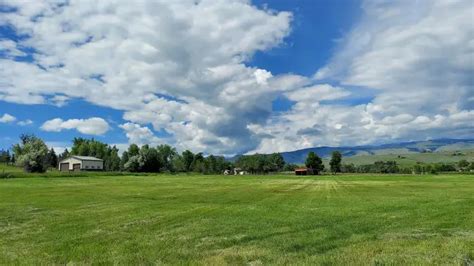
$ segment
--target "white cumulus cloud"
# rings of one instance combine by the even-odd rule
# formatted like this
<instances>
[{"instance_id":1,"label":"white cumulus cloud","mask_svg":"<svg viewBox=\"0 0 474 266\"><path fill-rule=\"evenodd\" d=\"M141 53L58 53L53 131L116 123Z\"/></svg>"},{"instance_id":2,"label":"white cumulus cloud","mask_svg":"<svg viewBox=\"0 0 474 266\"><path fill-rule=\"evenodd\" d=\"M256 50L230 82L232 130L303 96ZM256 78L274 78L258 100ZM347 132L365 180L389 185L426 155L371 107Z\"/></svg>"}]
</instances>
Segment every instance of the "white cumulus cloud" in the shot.
<instances>
[{"instance_id":1,"label":"white cumulus cloud","mask_svg":"<svg viewBox=\"0 0 474 266\"><path fill-rule=\"evenodd\" d=\"M56 118L51 120L46 121L40 128L45 131L55 132L59 132L63 130L68 130L75 129L81 133L91 135L101 135L106 133L110 128L109 124L105 120L101 118L94 117L87 119L74 119L64 120L60 118Z\"/></svg>"},{"instance_id":2,"label":"white cumulus cloud","mask_svg":"<svg viewBox=\"0 0 474 266\"><path fill-rule=\"evenodd\" d=\"M16 117L13 116L7 113L3 114L0 118L0 123L8 123L12 122L16 120Z\"/></svg>"},{"instance_id":3,"label":"white cumulus cloud","mask_svg":"<svg viewBox=\"0 0 474 266\"><path fill-rule=\"evenodd\" d=\"M27 126L33 124L33 121L31 119L27 119L25 120L19 121L17 124L21 126Z\"/></svg>"},{"instance_id":4,"label":"white cumulus cloud","mask_svg":"<svg viewBox=\"0 0 474 266\"><path fill-rule=\"evenodd\" d=\"M55 2L41 1L33 3L18 1L5 1L7 5L17 8L18 12L2 14L1 21L12 26L18 33L31 36L20 42L22 46L35 48L34 63L0 59L0 99L23 104L50 103L61 106L69 99L81 98L95 104L110 107L124 111L124 118L131 123L144 125L151 123L155 130L166 130L184 147L219 153L242 152L258 145L258 141L247 128L247 124L265 121L271 113L271 103L278 93L293 88L305 78L292 75L274 76L268 71L254 67L248 67L245 63L258 51L263 51L279 45L290 32L291 13L259 9L247 1L237 0L167 1L134 1L133 5L115 1L103 1L81 0L59 5Z\"/></svg>"},{"instance_id":5,"label":"white cumulus cloud","mask_svg":"<svg viewBox=\"0 0 474 266\"><path fill-rule=\"evenodd\" d=\"M130 143L133 143L139 145L150 144L155 146L162 143L162 142L159 138L155 136L151 130L147 127L143 127L138 124L132 123L126 123L118 126L123 129L125 131L126 135L129 140Z\"/></svg>"},{"instance_id":6,"label":"white cumulus cloud","mask_svg":"<svg viewBox=\"0 0 474 266\"><path fill-rule=\"evenodd\" d=\"M60 4L56 1L22 1L6 0L4 4L15 8L17 12L2 13L0 24L11 26L17 33L28 37L14 43L7 41L2 44L2 49L13 55L23 51L19 48L33 48L33 62L17 61L11 56L0 59L0 100L25 104L47 103L62 106L72 99L80 98L94 104L121 110L126 121L121 127L131 142L173 143L180 149L189 149L221 154L231 154L251 151L270 152L322 145L359 144L405 139L473 136L472 120L474 103L472 76L474 69L472 59L474 54L472 18L472 2L468 0L438 1L363 1L361 18L341 41L333 57L312 78L291 74L276 75L265 69L249 66L248 62L256 52L269 50L280 45L291 32L292 13L258 8L246 0L158 1L136 0L132 6L122 1L71 0ZM106 122L73 119L65 121L58 118L46 122L41 128L52 131L75 128L84 134L103 134L110 128ZM287 112L272 113L272 101L283 94L295 105ZM361 90L371 90L373 98L360 102L355 101ZM156 138L148 124L156 131L166 130L172 137L164 139Z\"/></svg>"},{"instance_id":7,"label":"white cumulus cloud","mask_svg":"<svg viewBox=\"0 0 474 266\"><path fill-rule=\"evenodd\" d=\"M360 20L343 39L330 62L315 74L314 79L335 81L339 86L318 85L293 92L287 93L288 98L296 102L292 110L272 119L265 125L251 125L252 132L273 136L264 138L256 150L261 152L282 151L314 146L367 144L371 143L448 137L455 138L471 138L474 134L474 86L472 78L474 74L474 37L472 1L461 0L445 1L377 1L367 0L362 3L363 14ZM351 92L355 86L360 90L371 89L375 95L368 103L352 104L337 103L341 98L354 96L359 91ZM321 102L323 100L337 100L330 104Z\"/></svg>"}]
</instances>

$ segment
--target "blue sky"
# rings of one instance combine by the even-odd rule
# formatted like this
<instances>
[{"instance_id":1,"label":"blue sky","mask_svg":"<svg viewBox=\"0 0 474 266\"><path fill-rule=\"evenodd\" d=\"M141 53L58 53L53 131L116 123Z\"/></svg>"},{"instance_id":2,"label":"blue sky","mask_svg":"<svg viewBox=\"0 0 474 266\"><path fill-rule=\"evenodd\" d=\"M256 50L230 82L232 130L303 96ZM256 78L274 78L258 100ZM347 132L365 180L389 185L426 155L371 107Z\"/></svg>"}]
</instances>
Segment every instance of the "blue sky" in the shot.
<instances>
[{"instance_id":1,"label":"blue sky","mask_svg":"<svg viewBox=\"0 0 474 266\"><path fill-rule=\"evenodd\" d=\"M267 6L270 8L281 11L291 11L293 14L292 33L285 39L285 44L266 52L257 52L250 65L254 65L269 70L275 74L293 73L301 75L309 76L315 73L319 68L324 66L329 60L334 52L337 41L343 37L345 33L349 32L352 27L360 15L360 1L350 0L321 1L305 0L283 0L279 1L254 1L253 3L258 6Z\"/></svg>"},{"instance_id":2,"label":"blue sky","mask_svg":"<svg viewBox=\"0 0 474 266\"><path fill-rule=\"evenodd\" d=\"M140 1L128 6L118 1L89 2L85 0L60 3L38 1L31 5L9 0L1 7L0 32L0 148L9 148L21 133L34 133L59 150L69 146L73 137L94 138L123 147L131 143L155 145L169 143L183 149L228 155L237 153L285 151L316 146L359 145L447 137L468 137L473 135L474 101L472 48L467 45L471 36L469 1L395 2L336 0L222 1L179 2Z\"/></svg>"}]
</instances>

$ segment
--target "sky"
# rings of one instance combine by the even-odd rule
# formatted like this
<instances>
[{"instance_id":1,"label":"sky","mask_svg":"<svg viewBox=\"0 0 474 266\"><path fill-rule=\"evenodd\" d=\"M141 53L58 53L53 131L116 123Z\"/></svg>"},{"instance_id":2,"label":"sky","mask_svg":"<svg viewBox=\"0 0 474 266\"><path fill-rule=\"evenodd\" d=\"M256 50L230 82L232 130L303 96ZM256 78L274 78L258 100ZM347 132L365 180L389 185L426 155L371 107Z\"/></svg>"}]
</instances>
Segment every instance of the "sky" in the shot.
<instances>
[{"instance_id":1,"label":"sky","mask_svg":"<svg viewBox=\"0 0 474 266\"><path fill-rule=\"evenodd\" d=\"M74 137L95 138L123 149L131 143L155 145L170 144L178 149L223 155L280 152L320 146L348 146L443 138L472 138L474 134L474 6L471 0L408 1L358 0L196 0L162 1L158 0L114 1L71 0L67 1L0 0L0 148L9 149L21 133L32 133L42 138L59 152L70 146Z\"/></svg>"}]
</instances>

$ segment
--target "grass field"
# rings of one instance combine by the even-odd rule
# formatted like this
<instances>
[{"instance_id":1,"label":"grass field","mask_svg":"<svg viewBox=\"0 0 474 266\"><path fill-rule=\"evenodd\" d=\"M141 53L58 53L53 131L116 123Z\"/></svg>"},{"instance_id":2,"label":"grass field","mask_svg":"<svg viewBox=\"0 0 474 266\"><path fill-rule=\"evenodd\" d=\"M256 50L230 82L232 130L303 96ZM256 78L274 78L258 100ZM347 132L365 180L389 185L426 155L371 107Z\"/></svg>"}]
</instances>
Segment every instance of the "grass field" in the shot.
<instances>
[{"instance_id":1,"label":"grass field","mask_svg":"<svg viewBox=\"0 0 474 266\"><path fill-rule=\"evenodd\" d=\"M472 265L474 258L474 175L405 176L399 175L346 175L305 177L283 176L240 176L156 175L156 176L42 177L17 178L0 180L0 264L166 264L308 264L364 265L369 264L432 264Z\"/></svg>"}]
</instances>

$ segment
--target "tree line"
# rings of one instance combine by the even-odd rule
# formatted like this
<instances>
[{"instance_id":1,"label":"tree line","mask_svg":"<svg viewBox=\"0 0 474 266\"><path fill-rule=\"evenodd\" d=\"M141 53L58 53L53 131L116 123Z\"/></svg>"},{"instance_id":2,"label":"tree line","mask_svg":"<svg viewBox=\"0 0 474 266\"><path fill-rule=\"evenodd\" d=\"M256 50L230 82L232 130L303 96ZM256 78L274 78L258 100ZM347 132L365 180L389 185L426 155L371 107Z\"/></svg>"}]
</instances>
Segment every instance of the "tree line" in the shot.
<instances>
[{"instance_id":1,"label":"tree line","mask_svg":"<svg viewBox=\"0 0 474 266\"><path fill-rule=\"evenodd\" d=\"M57 168L60 161L74 155L83 156L92 156L104 160L104 171L111 171L146 172L196 172L206 174L217 174L234 167L234 164L228 161L222 156L217 156L213 155L205 156L201 153L194 153L188 150L178 153L174 147L165 144L154 147L147 145L139 146L135 144L131 144L126 151L124 151L120 157L118 148L99 141L94 139L76 138L73 139L71 151L67 149L58 156L53 149L48 149L43 140L33 135L20 135L20 142L12 147L13 155L8 151L2 151L0 154L0 162L12 163L22 167L28 172L44 172L51 168Z\"/></svg>"},{"instance_id":2,"label":"tree line","mask_svg":"<svg viewBox=\"0 0 474 266\"><path fill-rule=\"evenodd\" d=\"M147 145L138 146L132 143L120 157L118 148L94 139L73 138L71 151L67 149L57 156L54 149L48 149L44 141L33 135L20 135L20 143L13 146L13 152L17 159L16 164L23 167L28 172L44 172L49 168L58 168L58 162L73 155L84 156L90 156L102 159L104 163L104 171L147 172L168 172L172 173L183 172L195 172L205 174L220 174L227 170L239 169L254 174L264 174L272 172L291 171L298 166L286 163L282 155L278 153L268 155L264 154L244 155L238 157L233 163L222 156L210 155L206 156L202 153L194 153L190 150L186 150L180 153L172 146L165 144L154 147ZM321 158L313 153L309 153L306 165L320 172L324 169ZM11 161L11 157L7 151L8 157L7 161Z\"/></svg>"},{"instance_id":3,"label":"tree line","mask_svg":"<svg viewBox=\"0 0 474 266\"><path fill-rule=\"evenodd\" d=\"M223 156L215 156L213 155L205 156L201 153L194 153L188 150L178 153L176 149L169 145L165 144L154 147L147 145L139 147L135 144L131 144L127 150L123 152L120 164L120 170L132 172L169 172L173 173L180 172L196 172L204 174L213 174L222 173L224 170L232 168L232 164L226 160Z\"/></svg>"},{"instance_id":4,"label":"tree line","mask_svg":"<svg viewBox=\"0 0 474 266\"><path fill-rule=\"evenodd\" d=\"M264 174L272 172L279 172L283 170L285 165L286 164L282 155L278 153L274 153L269 155L263 154L246 155L240 156L236 159L235 166L252 174Z\"/></svg>"},{"instance_id":5,"label":"tree line","mask_svg":"<svg viewBox=\"0 0 474 266\"><path fill-rule=\"evenodd\" d=\"M132 143L120 157L118 148L94 139L73 138L71 151L67 149L62 153L57 155L53 148L49 149L43 140L33 135L20 135L20 142L12 147L12 153L7 150L0 150L0 162L14 164L21 166L28 172L44 172L51 168L58 168L58 162L73 155L97 157L104 160L104 171L151 172L168 172L172 173L185 172L193 172L205 174L220 174L227 170L237 168L252 174L265 174L273 172L292 171L299 167L298 165L286 163L282 155L278 153L245 155L239 156L233 163L222 156L210 155L206 156L202 153L194 153L190 150L186 150L180 153L172 146L165 144L154 147L147 145L139 146ZM342 164L342 154L336 150L331 156L328 172L334 173L414 173L418 174L457 171L469 171L474 170L474 163L463 160L459 161L457 165L440 163L428 164L419 163L412 167L401 167L394 161L379 161L372 164L361 165L347 164ZM314 173L318 174L326 170L321 157L313 152L309 152L304 165Z\"/></svg>"},{"instance_id":6,"label":"tree line","mask_svg":"<svg viewBox=\"0 0 474 266\"><path fill-rule=\"evenodd\" d=\"M469 163L467 160L462 160L456 163L423 163L419 162L412 166L402 166L398 165L396 161L377 161L371 164L358 165L350 164L341 164L341 173L379 173L386 174L390 173L407 174L435 174L445 172L467 172L474 171L474 162Z\"/></svg>"}]
</instances>

